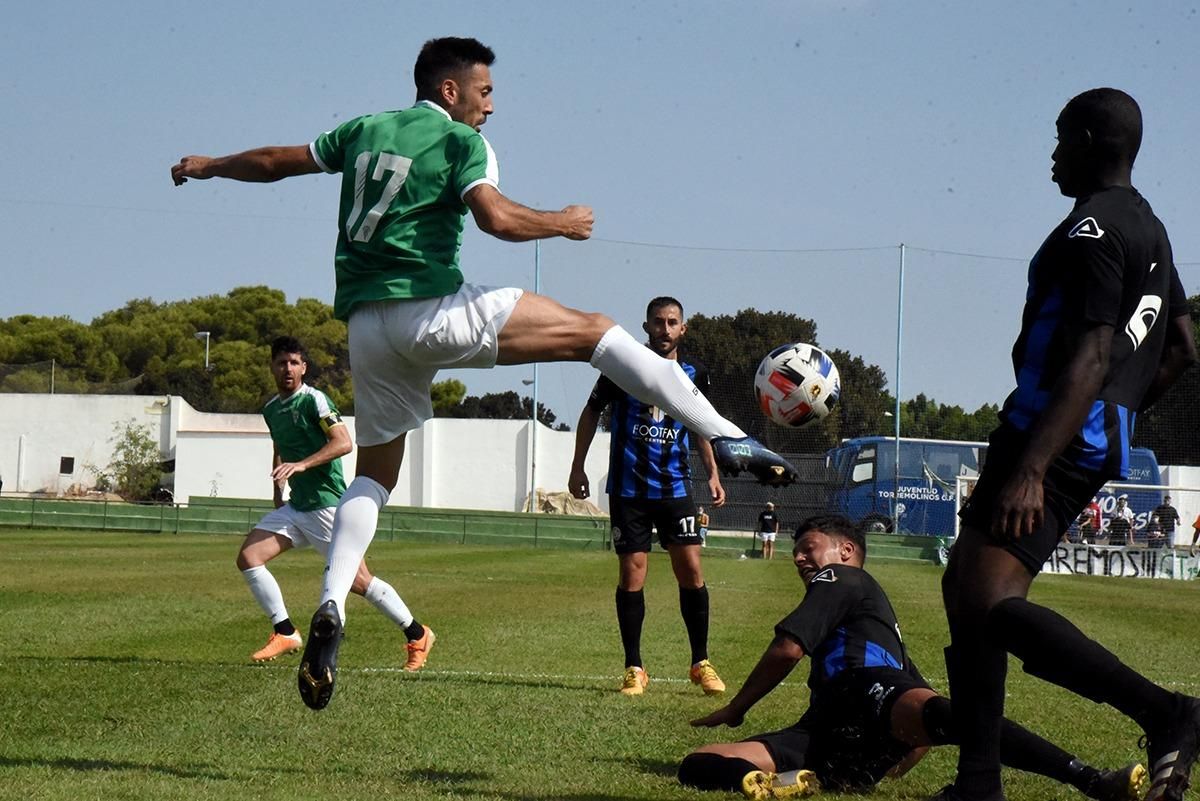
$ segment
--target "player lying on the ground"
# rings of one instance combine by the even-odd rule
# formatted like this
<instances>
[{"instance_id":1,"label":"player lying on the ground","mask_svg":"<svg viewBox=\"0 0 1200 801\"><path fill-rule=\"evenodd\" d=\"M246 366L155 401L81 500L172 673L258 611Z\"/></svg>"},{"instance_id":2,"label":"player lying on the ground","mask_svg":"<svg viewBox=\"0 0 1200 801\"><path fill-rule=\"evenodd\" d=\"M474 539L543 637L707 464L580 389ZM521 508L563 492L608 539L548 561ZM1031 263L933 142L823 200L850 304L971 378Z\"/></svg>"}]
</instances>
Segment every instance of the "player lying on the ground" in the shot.
<instances>
[{"instance_id":1,"label":"player lying on the ground","mask_svg":"<svg viewBox=\"0 0 1200 801\"><path fill-rule=\"evenodd\" d=\"M439 370L554 361L588 361L628 393L660 408L711 442L719 468L731 476L746 470L767 485L791 484L797 478L796 468L721 416L676 365L652 354L606 315L570 309L547 297L514 289L466 284L458 262L465 215L469 210L481 231L513 243L558 236L581 241L591 237L593 214L588 206L570 205L557 212L539 211L514 202L499 191L497 156L478 130L493 112L492 50L474 39L447 37L426 42L413 68L418 100L411 108L357 117L303 145L260 148L223 157L185 156L171 170L174 183L219 177L256 183L321 172L342 173L335 266L335 317L346 321L356 409L357 474L338 506L320 606L312 621L297 683L302 700L313 709L323 709L333 696L347 598L359 565L375 535L379 512L397 483L407 435L433 416L430 388Z\"/></svg>"},{"instance_id":2,"label":"player lying on the ground","mask_svg":"<svg viewBox=\"0 0 1200 801\"><path fill-rule=\"evenodd\" d=\"M288 615L280 587L265 564L286 550L310 545L325 558L330 547L335 509L345 489L340 457L353 450L349 435L336 406L324 393L304 383L308 363L301 343L293 337L278 337L271 345L271 372L279 393L268 401L262 412L272 438L274 451L271 475L276 509L264 516L242 542L236 562L254 597L270 619L274 630L266 645L250 657L255 661L267 661L300 649L303 640ZM417 621L393 587L370 573L364 560L360 562L351 591L361 595L405 632L408 654L404 669L413 672L423 666L436 637L431 630ZM282 488L285 482L291 487L288 503L283 502Z\"/></svg>"},{"instance_id":3,"label":"player lying on the ground","mask_svg":"<svg viewBox=\"0 0 1200 801\"><path fill-rule=\"evenodd\" d=\"M807 590L802 603L776 626L775 638L729 705L691 723L695 726L740 726L751 707L775 688L807 653L812 659L809 708L795 725L780 731L756 735L740 742L707 744L685 757L678 772L681 783L702 789L741 790L753 799L808 795L821 787L836 791L866 791L886 776L899 777L917 763L931 746L957 743L950 701L934 692L908 657L892 607L881 587L862 567L866 557L866 538L848 519L838 516L817 516L800 523L792 556ZM1108 801L1135 801L1146 778L1145 768L1135 763L1116 771L1099 771L1021 727L1005 719L1001 744L1004 764L1070 784L1092 798Z\"/></svg>"}]
</instances>

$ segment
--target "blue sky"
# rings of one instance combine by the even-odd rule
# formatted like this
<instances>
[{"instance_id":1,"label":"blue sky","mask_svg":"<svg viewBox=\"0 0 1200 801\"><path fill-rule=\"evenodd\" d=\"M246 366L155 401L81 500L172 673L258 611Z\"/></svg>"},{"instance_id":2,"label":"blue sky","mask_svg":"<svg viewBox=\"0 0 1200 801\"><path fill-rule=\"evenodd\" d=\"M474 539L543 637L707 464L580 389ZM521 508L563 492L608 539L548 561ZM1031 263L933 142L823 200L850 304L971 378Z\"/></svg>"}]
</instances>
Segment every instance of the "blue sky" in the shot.
<instances>
[{"instance_id":1,"label":"blue sky","mask_svg":"<svg viewBox=\"0 0 1200 801\"><path fill-rule=\"evenodd\" d=\"M1200 292L1198 51L1200 16L1194 3L1012 2L991 4L801 0L764 2L472 3L245 4L221 1L202 5L168 2L85 6L56 2L17 4L0 33L5 169L0 191L0 261L5 277L0 314L66 315L84 322L137 296L163 301L224 292L241 284L268 284L296 297L332 298L337 181L325 175L265 186L212 181L173 188L168 167L185 153L220 154L266 144L302 144L346 118L412 103L411 65L422 41L437 35L475 35L495 49L496 113L483 129L499 156L502 190L518 201L547 209L583 202L596 208L595 240L587 243L547 242L542 251L542 291L572 306L606 312L636 333L648 297L675 293L691 313L724 314L748 307L785 310L816 319L821 345L850 349L894 374L898 245L907 242L902 398L919 392L970 408L1001 400L1013 383L1006 355L1017 330L1026 261L1070 205L1048 180L1055 118L1067 98L1102 84L1125 88L1142 104L1147 130L1134 179L1169 228L1188 294ZM469 281L532 287L534 246L491 241L469 223L461 261ZM572 424L594 376L588 367L548 366L541 371L543 401ZM520 387L530 367L455 373L473 394Z\"/></svg>"}]
</instances>

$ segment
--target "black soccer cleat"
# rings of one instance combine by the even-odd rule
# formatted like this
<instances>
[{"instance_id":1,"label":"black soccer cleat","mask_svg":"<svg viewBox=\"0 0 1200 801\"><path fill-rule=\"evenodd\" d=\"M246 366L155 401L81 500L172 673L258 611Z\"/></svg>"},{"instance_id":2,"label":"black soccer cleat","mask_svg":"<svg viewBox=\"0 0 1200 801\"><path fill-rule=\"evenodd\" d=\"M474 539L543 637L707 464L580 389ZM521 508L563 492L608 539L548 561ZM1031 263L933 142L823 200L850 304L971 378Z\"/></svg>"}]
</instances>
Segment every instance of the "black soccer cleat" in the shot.
<instances>
[{"instance_id":1,"label":"black soccer cleat","mask_svg":"<svg viewBox=\"0 0 1200 801\"><path fill-rule=\"evenodd\" d=\"M1160 731L1145 736L1151 784L1145 801L1183 801L1185 793L1189 786L1191 769L1200 753L1200 699L1175 692L1172 714L1166 726Z\"/></svg>"},{"instance_id":2,"label":"black soccer cleat","mask_svg":"<svg viewBox=\"0 0 1200 801\"><path fill-rule=\"evenodd\" d=\"M1096 777L1084 791L1087 796L1098 801L1140 801L1147 782L1147 772L1145 767L1138 763L1133 763L1122 769L1100 771Z\"/></svg>"},{"instance_id":3,"label":"black soccer cleat","mask_svg":"<svg viewBox=\"0 0 1200 801\"><path fill-rule=\"evenodd\" d=\"M299 693L304 703L313 710L320 710L327 706L331 699L335 688L337 655L343 631L340 615L335 601L328 600L318 608L311 621L308 640L305 646L299 669L298 680Z\"/></svg>"},{"instance_id":4,"label":"black soccer cleat","mask_svg":"<svg viewBox=\"0 0 1200 801\"><path fill-rule=\"evenodd\" d=\"M720 437L714 438L711 442L716 462L722 474L726 476L737 476L743 471L750 472L761 484L769 486L786 486L795 482L799 476L797 470L786 460L764 446L752 437L747 436L742 438Z\"/></svg>"}]
</instances>

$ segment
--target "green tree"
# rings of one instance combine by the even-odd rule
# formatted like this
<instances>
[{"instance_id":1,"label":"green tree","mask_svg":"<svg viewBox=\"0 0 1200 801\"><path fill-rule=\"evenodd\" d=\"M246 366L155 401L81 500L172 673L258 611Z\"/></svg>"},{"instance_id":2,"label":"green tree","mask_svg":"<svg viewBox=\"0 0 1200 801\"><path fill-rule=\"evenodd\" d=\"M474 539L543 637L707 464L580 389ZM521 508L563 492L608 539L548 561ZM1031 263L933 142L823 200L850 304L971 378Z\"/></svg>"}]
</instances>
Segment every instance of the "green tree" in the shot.
<instances>
[{"instance_id":1,"label":"green tree","mask_svg":"<svg viewBox=\"0 0 1200 801\"><path fill-rule=\"evenodd\" d=\"M431 397L435 416L450 416L448 412L463 402L466 392L466 386L460 381L453 379L434 383L431 388Z\"/></svg>"},{"instance_id":2,"label":"green tree","mask_svg":"<svg viewBox=\"0 0 1200 801\"><path fill-rule=\"evenodd\" d=\"M490 393L480 396L467 396L457 405L448 408L441 412L435 411L435 416L453 418L496 419L530 419L532 410L532 398L519 396L514 390L500 393ZM557 422L557 416L543 404L538 402L538 419L542 424L560 431L571 430L567 424Z\"/></svg>"},{"instance_id":3,"label":"green tree","mask_svg":"<svg viewBox=\"0 0 1200 801\"><path fill-rule=\"evenodd\" d=\"M110 440L113 446L112 460L106 468L88 467L97 477L97 484L102 488L113 488L127 501L144 501L150 499L162 476L162 459L157 443L149 426L139 424L132 419L114 424L114 435Z\"/></svg>"}]
</instances>

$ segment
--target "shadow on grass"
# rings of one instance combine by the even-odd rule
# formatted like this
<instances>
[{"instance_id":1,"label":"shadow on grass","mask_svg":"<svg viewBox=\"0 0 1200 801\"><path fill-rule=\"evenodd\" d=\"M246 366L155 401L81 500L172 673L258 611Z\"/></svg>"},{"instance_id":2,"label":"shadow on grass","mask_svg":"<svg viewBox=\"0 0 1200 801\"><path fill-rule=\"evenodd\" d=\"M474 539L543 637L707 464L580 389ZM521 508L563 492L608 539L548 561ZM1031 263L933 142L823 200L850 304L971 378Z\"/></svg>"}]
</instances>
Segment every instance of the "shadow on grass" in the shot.
<instances>
[{"instance_id":1,"label":"shadow on grass","mask_svg":"<svg viewBox=\"0 0 1200 801\"><path fill-rule=\"evenodd\" d=\"M452 786L484 781L491 778L491 774L478 771L456 771L429 769L421 769L400 772L399 776L408 781L416 781L430 784Z\"/></svg>"},{"instance_id":2,"label":"shadow on grass","mask_svg":"<svg viewBox=\"0 0 1200 801\"><path fill-rule=\"evenodd\" d=\"M209 765L202 765L186 767L96 759L46 758L13 758L0 756L0 767L23 767L46 768L84 772L137 771L155 773L183 779L227 780L232 778L226 774L211 770Z\"/></svg>"},{"instance_id":3,"label":"shadow on grass","mask_svg":"<svg viewBox=\"0 0 1200 801\"><path fill-rule=\"evenodd\" d=\"M606 761L619 763L628 765L641 773L673 779L677 777L679 766L678 762L671 762L641 757L628 757L619 759L611 759Z\"/></svg>"}]
</instances>

